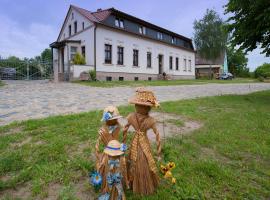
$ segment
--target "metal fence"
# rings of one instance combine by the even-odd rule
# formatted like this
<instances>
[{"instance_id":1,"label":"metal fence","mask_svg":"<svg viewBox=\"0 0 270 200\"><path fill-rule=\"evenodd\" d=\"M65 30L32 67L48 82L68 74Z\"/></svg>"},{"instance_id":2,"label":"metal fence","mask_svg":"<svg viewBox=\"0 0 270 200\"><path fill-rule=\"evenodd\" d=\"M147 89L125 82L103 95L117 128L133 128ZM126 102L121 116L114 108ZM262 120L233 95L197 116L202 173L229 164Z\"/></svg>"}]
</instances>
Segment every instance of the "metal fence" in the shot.
<instances>
[{"instance_id":1,"label":"metal fence","mask_svg":"<svg viewBox=\"0 0 270 200\"><path fill-rule=\"evenodd\" d=\"M52 79L53 71L53 66L51 61L43 61L32 59L28 60L10 59L6 59L0 58L0 80L37 80Z\"/></svg>"}]
</instances>

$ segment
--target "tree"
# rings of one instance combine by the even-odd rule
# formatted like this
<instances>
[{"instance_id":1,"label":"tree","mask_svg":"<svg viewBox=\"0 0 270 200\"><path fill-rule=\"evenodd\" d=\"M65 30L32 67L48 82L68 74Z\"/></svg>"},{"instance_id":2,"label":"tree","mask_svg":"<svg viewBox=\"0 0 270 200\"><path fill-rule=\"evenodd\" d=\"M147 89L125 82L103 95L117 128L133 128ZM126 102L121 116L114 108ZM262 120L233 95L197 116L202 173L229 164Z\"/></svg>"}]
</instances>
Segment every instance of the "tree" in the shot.
<instances>
[{"instance_id":1,"label":"tree","mask_svg":"<svg viewBox=\"0 0 270 200\"><path fill-rule=\"evenodd\" d=\"M229 71L235 75L236 76L244 77L248 77L249 75L249 68L247 68L248 58L246 58L244 52L240 49L235 49L234 47L230 46L228 46L226 52L227 50L227 54Z\"/></svg>"},{"instance_id":2,"label":"tree","mask_svg":"<svg viewBox=\"0 0 270 200\"><path fill-rule=\"evenodd\" d=\"M234 16L229 17L228 22L231 23L227 25L228 31L232 33L232 38L231 42L233 46L238 46L246 52L253 51L251 50L256 49L258 44L260 44L262 49L263 49L262 53L266 53L268 57L270 54L270 0L229 0L229 3L225 7L225 13Z\"/></svg>"},{"instance_id":3,"label":"tree","mask_svg":"<svg viewBox=\"0 0 270 200\"><path fill-rule=\"evenodd\" d=\"M270 63L264 63L264 64L256 68L255 72L254 73L256 78L262 77L263 78L270 78Z\"/></svg>"},{"instance_id":4,"label":"tree","mask_svg":"<svg viewBox=\"0 0 270 200\"><path fill-rule=\"evenodd\" d=\"M194 22L194 42L197 50L200 56L208 60L214 61L224 52L227 39L227 35L223 29L224 23L217 13L215 12L217 11L207 9L206 13L202 19L198 21L196 19ZM210 71L209 75L210 75L212 79L212 73L211 64L210 66Z\"/></svg>"},{"instance_id":5,"label":"tree","mask_svg":"<svg viewBox=\"0 0 270 200\"><path fill-rule=\"evenodd\" d=\"M44 62L51 62L52 58L52 53L51 49L47 48L43 50L43 53L42 51L40 58L41 56L41 61Z\"/></svg>"}]
</instances>

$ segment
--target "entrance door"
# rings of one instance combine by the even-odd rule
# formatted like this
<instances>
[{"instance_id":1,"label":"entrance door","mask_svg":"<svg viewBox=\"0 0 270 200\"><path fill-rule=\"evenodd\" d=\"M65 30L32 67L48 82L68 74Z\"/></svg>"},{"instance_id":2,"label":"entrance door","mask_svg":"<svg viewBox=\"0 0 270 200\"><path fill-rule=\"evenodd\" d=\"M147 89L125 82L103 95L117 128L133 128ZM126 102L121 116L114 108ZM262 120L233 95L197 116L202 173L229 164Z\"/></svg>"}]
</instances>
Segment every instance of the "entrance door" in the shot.
<instances>
[{"instance_id":1,"label":"entrance door","mask_svg":"<svg viewBox=\"0 0 270 200\"><path fill-rule=\"evenodd\" d=\"M158 57L159 73L160 74L164 73L163 72L163 55L159 54Z\"/></svg>"}]
</instances>

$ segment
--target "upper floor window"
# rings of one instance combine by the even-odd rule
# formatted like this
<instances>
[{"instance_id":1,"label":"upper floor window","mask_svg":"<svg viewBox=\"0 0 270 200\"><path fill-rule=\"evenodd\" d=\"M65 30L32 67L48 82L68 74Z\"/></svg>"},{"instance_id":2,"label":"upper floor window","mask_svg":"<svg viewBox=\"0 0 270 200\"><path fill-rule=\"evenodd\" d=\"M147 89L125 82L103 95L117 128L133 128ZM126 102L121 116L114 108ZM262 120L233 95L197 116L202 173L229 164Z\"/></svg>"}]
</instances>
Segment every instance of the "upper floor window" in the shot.
<instances>
[{"instance_id":1,"label":"upper floor window","mask_svg":"<svg viewBox=\"0 0 270 200\"><path fill-rule=\"evenodd\" d=\"M105 63L107 64L111 64L112 62L112 45L108 44L105 44Z\"/></svg>"},{"instance_id":2,"label":"upper floor window","mask_svg":"<svg viewBox=\"0 0 270 200\"><path fill-rule=\"evenodd\" d=\"M71 36L71 25L69 25L69 36Z\"/></svg>"},{"instance_id":3,"label":"upper floor window","mask_svg":"<svg viewBox=\"0 0 270 200\"><path fill-rule=\"evenodd\" d=\"M176 70L179 70L179 59L180 58L176 57L176 64L175 64L176 66Z\"/></svg>"},{"instance_id":4,"label":"upper floor window","mask_svg":"<svg viewBox=\"0 0 270 200\"><path fill-rule=\"evenodd\" d=\"M147 68L151 68L151 52L147 52Z\"/></svg>"},{"instance_id":5,"label":"upper floor window","mask_svg":"<svg viewBox=\"0 0 270 200\"><path fill-rule=\"evenodd\" d=\"M171 39L172 44L176 44L176 38L174 37L172 37L172 41Z\"/></svg>"},{"instance_id":6,"label":"upper floor window","mask_svg":"<svg viewBox=\"0 0 270 200\"><path fill-rule=\"evenodd\" d=\"M188 63L189 71L191 71L191 60L189 60L189 65Z\"/></svg>"},{"instance_id":7,"label":"upper floor window","mask_svg":"<svg viewBox=\"0 0 270 200\"><path fill-rule=\"evenodd\" d=\"M74 13L73 12L71 18L73 21L74 17Z\"/></svg>"},{"instance_id":8,"label":"upper floor window","mask_svg":"<svg viewBox=\"0 0 270 200\"><path fill-rule=\"evenodd\" d=\"M185 57L184 60L184 71L187 71L187 62L185 61L187 61Z\"/></svg>"},{"instance_id":9,"label":"upper floor window","mask_svg":"<svg viewBox=\"0 0 270 200\"><path fill-rule=\"evenodd\" d=\"M75 56L75 55L77 52L77 47L71 46L70 49L70 56L71 60L73 60Z\"/></svg>"},{"instance_id":10,"label":"upper floor window","mask_svg":"<svg viewBox=\"0 0 270 200\"><path fill-rule=\"evenodd\" d=\"M86 29L85 28L85 26L83 25L85 25L83 21L82 23L82 30Z\"/></svg>"},{"instance_id":11,"label":"upper floor window","mask_svg":"<svg viewBox=\"0 0 270 200\"><path fill-rule=\"evenodd\" d=\"M74 24L74 34L78 33L77 32L77 21L75 21Z\"/></svg>"},{"instance_id":12,"label":"upper floor window","mask_svg":"<svg viewBox=\"0 0 270 200\"><path fill-rule=\"evenodd\" d=\"M145 35L146 33L146 28L144 26L140 26L139 29L139 33Z\"/></svg>"},{"instance_id":13,"label":"upper floor window","mask_svg":"<svg viewBox=\"0 0 270 200\"><path fill-rule=\"evenodd\" d=\"M133 49L133 66L138 66L138 60L139 62L138 58L139 59L138 55L139 57L139 51L135 49Z\"/></svg>"},{"instance_id":14,"label":"upper floor window","mask_svg":"<svg viewBox=\"0 0 270 200\"><path fill-rule=\"evenodd\" d=\"M116 18L115 21L115 26L117 27L124 28L124 23L123 19Z\"/></svg>"},{"instance_id":15,"label":"upper floor window","mask_svg":"<svg viewBox=\"0 0 270 200\"><path fill-rule=\"evenodd\" d=\"M157 37L159 40L163 40L163 34L159 32L157 32Z\"/></svg>"},{"instance_id":16,"label":"upper floor window","mask_svg":"<svg viewBox=\"0 0 270 200\"><path fill-rule=\"evenodd\" d=\"M173 57L171 55L169 58L169 69L172 70L173 68Z\"/></svg>"},{"instance_id":17,"label":"upper floor window","mask_svg":"<svg viewBox=\"0 0 270 200\"><path fill-rule=\"evenodd\" d=\"M117 63L119 65L123 65L124 61L124 47L118 46L118 51L117 52L118 56Z\"/></svg>"}]
</instances>

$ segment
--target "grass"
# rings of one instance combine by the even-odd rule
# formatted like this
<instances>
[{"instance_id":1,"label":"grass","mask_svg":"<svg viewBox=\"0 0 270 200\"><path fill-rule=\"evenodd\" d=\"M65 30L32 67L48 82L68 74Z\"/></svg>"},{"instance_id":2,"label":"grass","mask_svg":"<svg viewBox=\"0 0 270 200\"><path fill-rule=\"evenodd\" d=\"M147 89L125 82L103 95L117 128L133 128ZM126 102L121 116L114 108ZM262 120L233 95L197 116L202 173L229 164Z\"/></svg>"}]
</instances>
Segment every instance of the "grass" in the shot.
<instances>
[{"instance_id":1,"label":"grass","mask_svg":"<svg viewBox=\"0 0 270 200\"><path fill-rule=\"evenodd\" d=\"M258 80L257 79L245 78L236 78L232 80L215 80L217 79L209 80L205 79L185 80L172 80L166 81L162 80L146 81L99 81L95 82L89 81L73 81L73 83L81 84L83 85L95 87L119 87L128 86L132 87L147 86L160 86L179 85L189 85L200 84L219 83L223 84L232 83L249 83L258 82Z\"/></svg>"},{"instance_id":2,"label":"grass","mask_svg":"<svg viewBox=\"0 0 270 200\"><path fill-rule=\"evenodd\" d=\"M3 86L4 86L4 84L0 79L0 87Z\"/></svg>"},{"instance_id":3,"label":"grass","mask_svg":"<svg viewBox=\"0 0 270 200\"><path fill-rule=\"evenodd\" d=\"M173 186L163 180L156 194L143 198L133 195L130 191L126 191L128 199L269 199L270 195L270 111L270 90L246 95L234 95L211 97L173 102L161 103L163 110L170 113L179 114L193 120L199 121L205 125L189 136L168 138L163 146L163 162L173 161L177 164L172 174L177 178L177 183ZM81 178L86 178L85 190L91 191L90 186L87 187L87 180L88 172L94 169L94 163L90 156L94 150L94 145L100 123L101 111L78 114L53 117L37 120L31 120L0 127L0 195L4 196L7 190L11 188L19 188L29 184L33 199L37 197L46 197L52 183L56 183L61 186L58 195L58 199L76 199L76 185ZM125 116L132 111L133 107L120 107L120 112Z\"/></svg>"}]
</instances>

